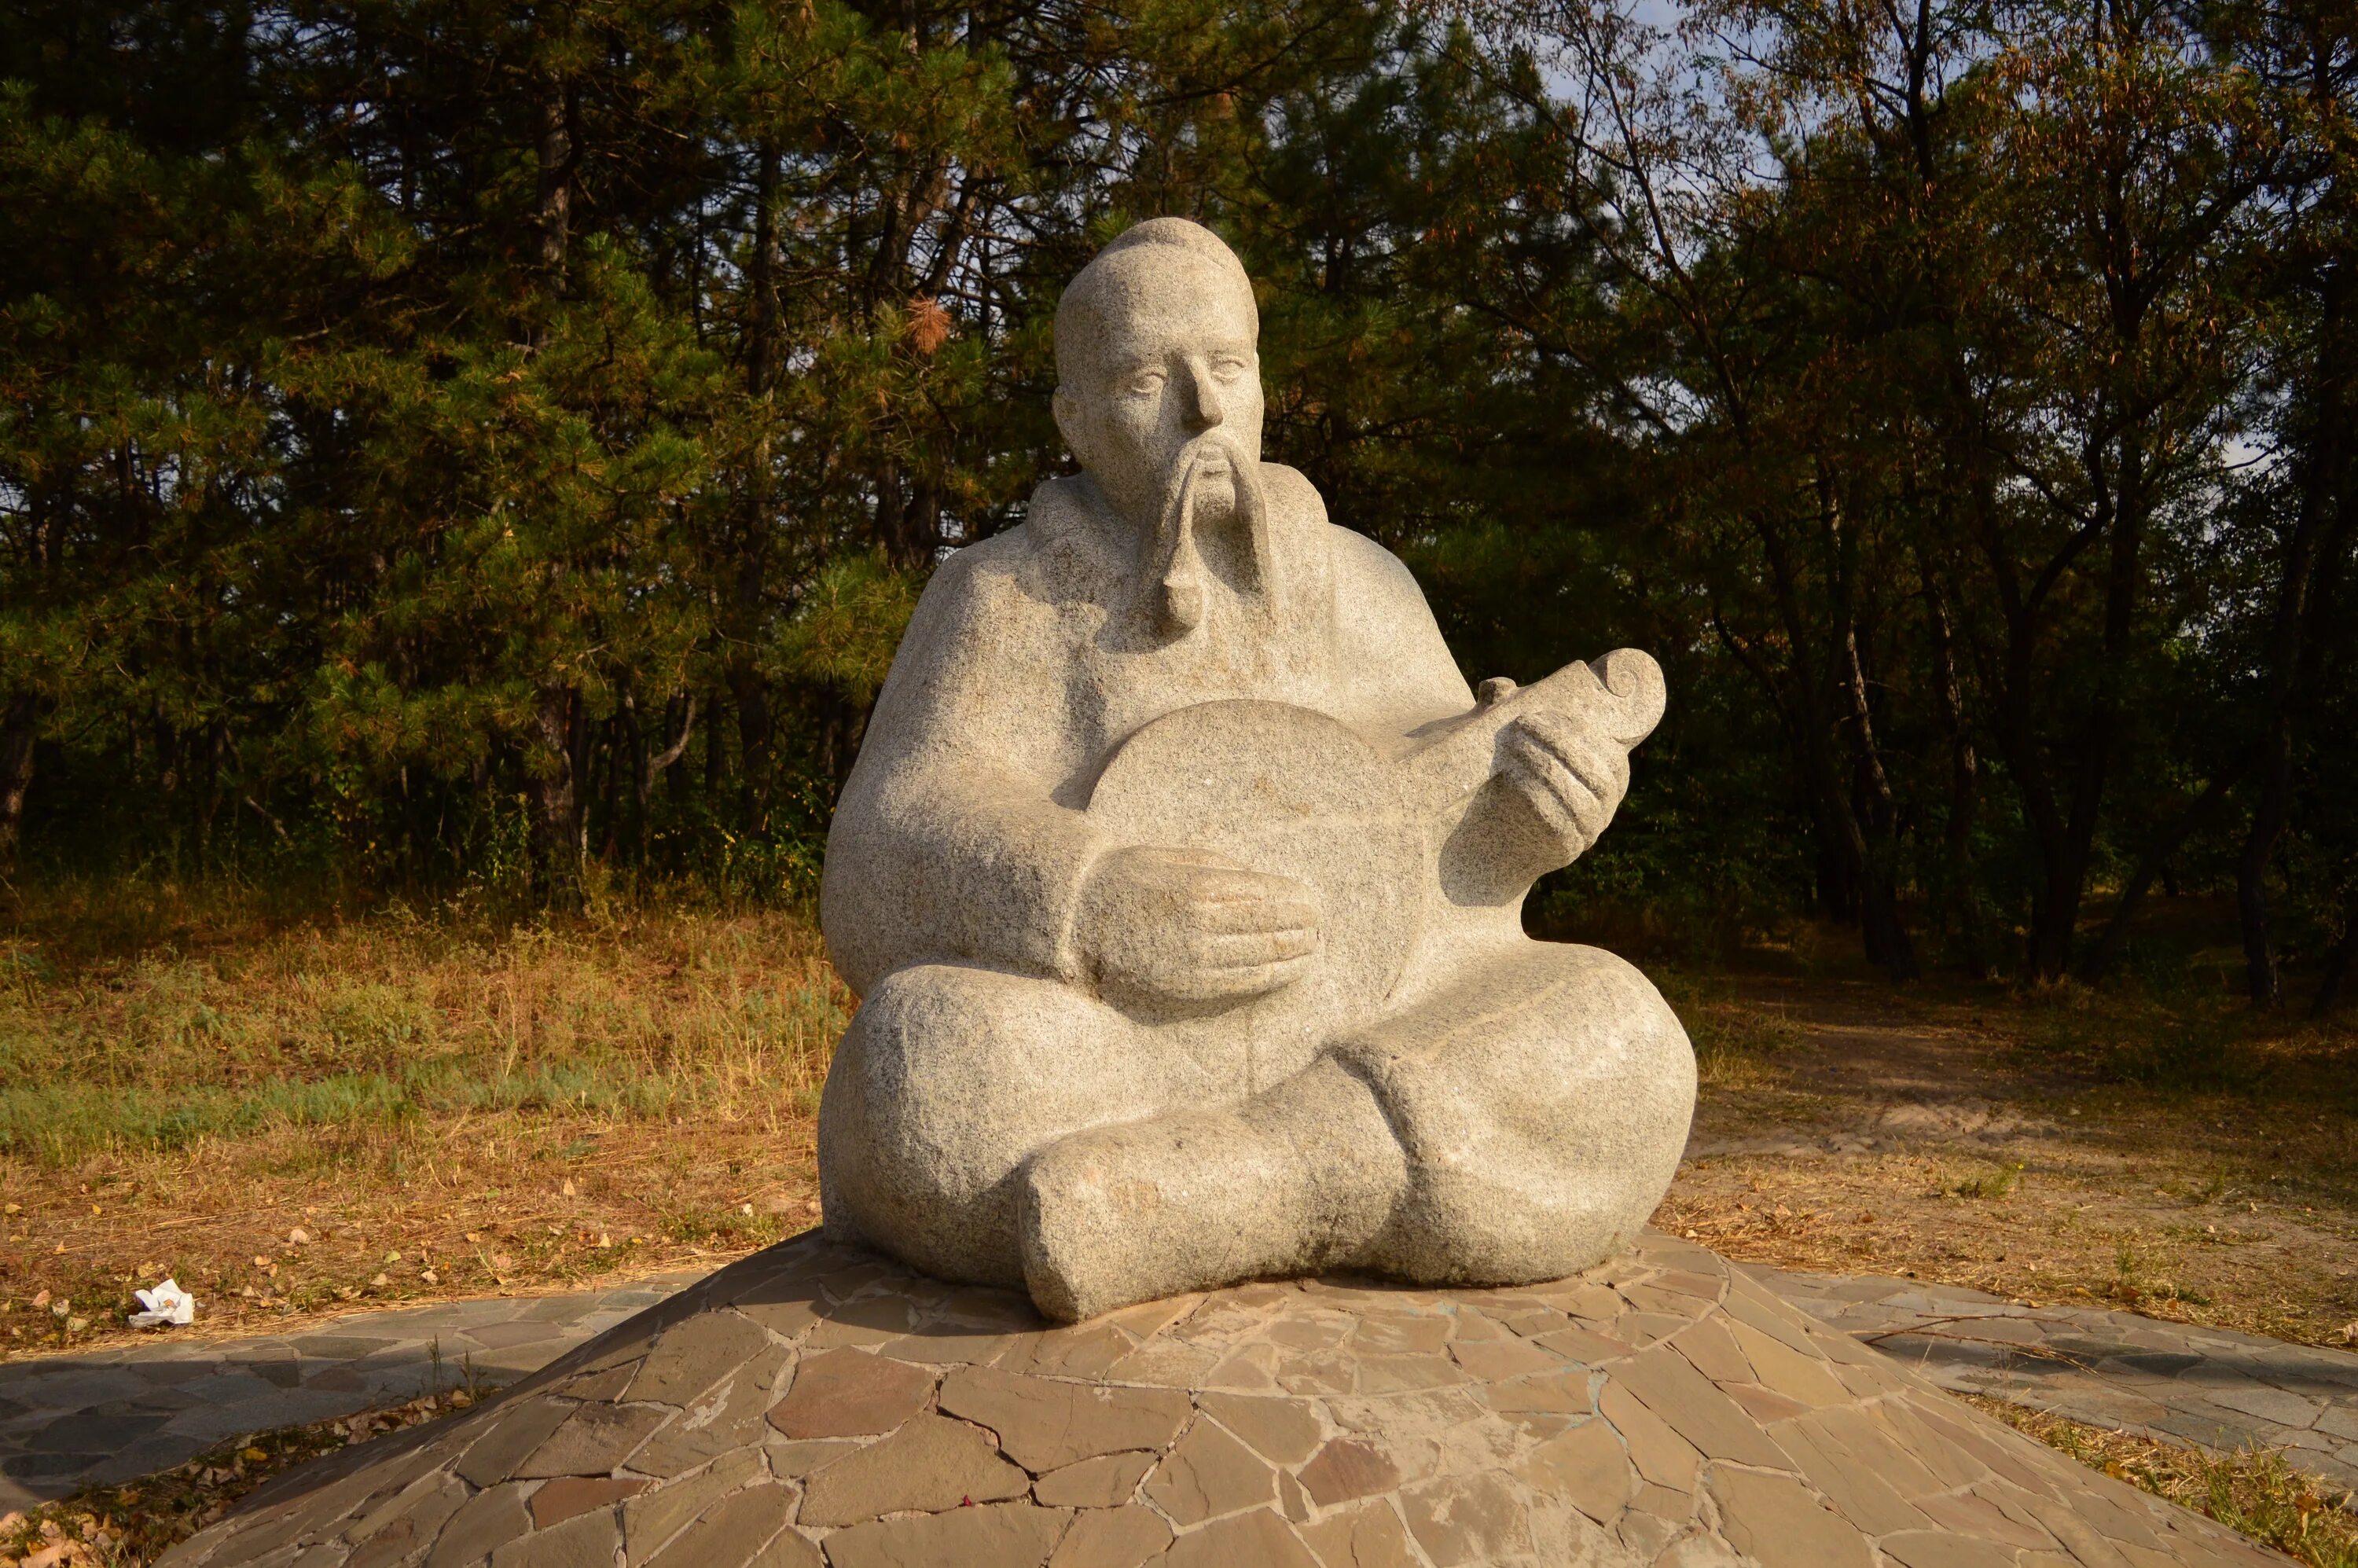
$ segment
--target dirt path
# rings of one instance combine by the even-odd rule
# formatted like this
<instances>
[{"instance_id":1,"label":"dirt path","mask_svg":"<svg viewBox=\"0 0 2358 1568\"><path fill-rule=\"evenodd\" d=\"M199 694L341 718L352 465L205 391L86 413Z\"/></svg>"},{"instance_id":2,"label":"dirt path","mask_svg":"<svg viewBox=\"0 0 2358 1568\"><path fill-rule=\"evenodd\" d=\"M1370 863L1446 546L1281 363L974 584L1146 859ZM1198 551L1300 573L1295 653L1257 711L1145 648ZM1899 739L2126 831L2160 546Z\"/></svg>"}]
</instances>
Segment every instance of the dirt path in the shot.
<instances>
[{"instance_id":1,"label":"dirt path","mask_svg":"<svg viewBox=\"0 0 2358 1568\"><path fill-rule=\"evenodd\" d=\"M2156 1075L2136 1051L2140 1028L2156 1037L2185 1022L2086 1012L2092 1003L1898 991L1883 984L1747 977L1677 1000L1697 1039L1705 1081L1686 1163L1656 1222L1741 1259L1808 1271L1900 1273L2036 1302L2101 1302L2156 1315L2339 1346L2358 1338L2358 1173L2345 1062L2319 1059L2319 1042L2307 1036L2239 1044L2229 1071Z\"/></svg>"}]
</instances>

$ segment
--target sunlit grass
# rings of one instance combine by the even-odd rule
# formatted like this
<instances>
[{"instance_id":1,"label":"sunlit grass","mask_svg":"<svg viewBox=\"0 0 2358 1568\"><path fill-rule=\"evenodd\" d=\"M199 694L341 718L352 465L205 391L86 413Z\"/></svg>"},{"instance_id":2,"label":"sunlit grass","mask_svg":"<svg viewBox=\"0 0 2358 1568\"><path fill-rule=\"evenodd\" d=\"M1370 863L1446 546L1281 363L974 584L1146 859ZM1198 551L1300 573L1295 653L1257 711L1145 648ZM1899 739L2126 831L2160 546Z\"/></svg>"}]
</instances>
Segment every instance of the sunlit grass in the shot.
<instances>
[{"instance_id":1,"label":"sunlit grass","mask_svg":"<svg viewBox=\"0 0 2358 1568\"><path fill-rule=\"evenodd\" d=\"M2250 1449L2223 1455L2111 1431L1986 1398L1968 1397L1968 1401L2084 1465L2202 1514L2315 1568L2358 1568L2358 1514L2350 1510L2348 1495L2296 1467L2283 1452Z\"/></svg>"},{"instance_id":2,"label":"sunlit grass","mask_svg":"<svg viewBox=\"0 0 2358 1568\"><path fill-rule=\"evenodd\" d=\"M1801 1043L1806 1034L1801 1026L1777 1011L1739 1001L1725 980L1687 970L1667 970L1655 977L1688 1033L1695 1052L1699 1084L1710 1089L1738 1090L1768 1087L1781 1081L1784 1075L1778 1059Z\"/></svg>"}]
</instances>

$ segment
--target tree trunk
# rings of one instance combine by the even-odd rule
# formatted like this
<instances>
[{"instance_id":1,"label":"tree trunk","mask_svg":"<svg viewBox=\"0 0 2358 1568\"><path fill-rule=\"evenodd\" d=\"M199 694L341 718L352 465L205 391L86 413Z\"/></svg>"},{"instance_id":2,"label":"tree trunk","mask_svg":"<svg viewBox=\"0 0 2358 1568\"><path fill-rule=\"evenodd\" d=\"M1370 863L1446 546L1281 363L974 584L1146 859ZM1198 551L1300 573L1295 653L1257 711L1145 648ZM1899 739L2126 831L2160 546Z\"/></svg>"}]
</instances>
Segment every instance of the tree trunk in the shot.
<instances>
[{"instance_id":1,"label":"tree trunk","mask_svg":"<svg viewBox=\"0 0 2358 1568\"><path fill-rule=\"evenodd\" d=\"M627 755L633 803L631 863L635 868L644 869L647 838L646 813L652 791L652 770L649 766L649 748L637 715L634 695L625 690L614 721L619 732L614 743L617 767ZM610 840L619 836L618 817L609 827Z\"/></svg>"},{"instance_id":2,"label":"tree trunk","mask_svg":"<svg viewBox=\"0 0 2358 1568\"><path fill-rule=\"evenodd\" d=\"M716 691L711 702L706 727L706 740L703 767L703 792L707 815L716 816L725 778L725 763L724 742L721 720L723 707L720 696Z\"/></svg>"},{"instance_id":3,"label":"tree trunk","mask_svg":"<svg viewBox=\"0 0 2358 1568\"><path fill-rule=\"evenodd\" d=\"M1714 611L1714 626L1720 643L1751 676L1779 716L1812 827L1819 908L1823 916L1843 923L1857 916L1866 867L1863 841L1833 756L1831 722L1805 646L1797 633L1800 609L1783 570L1783 555L1765 524L1759 530L1780 591L1792 670L1783 678L1756 649L1747 645Z\"/></svg>"},{"instance_id":4,"label":"tree trunk","mask_svg":"<svg viewBox=\"0 0 2358 1568\"><path fill-rule=\"evenodd\" d=\"M1860 914L1866 957L1897 979L1915 979L1920 971L1914 947L1898 913L1898 881L1897 806L1878 752L1872 721L1867 683L1859 654L1856 633L1845 609L1841 649L1844 687L1855 752L1854 795L1862 799L1865 810L1853 812L1854 820L1864 817L1860 843L1862 871Z\"/></svg>"},{"instance_id":5,"label":"tree trunk","mask_svg":"<svg viewBox=\"0 0 2358 1568\"><path fill-rule=\"evenodd\" d=\"M2328 954L2317 988L2309 1008L2309 1016L2313 1020L2323 1020L2337 1008L2354 959L2358 961L2358 892L2346 900L2344 928L2341 936Z\"/></svg>"},{"instance_id":6,"label":"tree trunk","mask_svg":"<svg viewBox=\"0 0 2358 1568\"><path fill-rule=\"evenodd\" d=\"M766 829L771 781L770 755L774 733L767 682L749 665L731 671L732 694L737 710L739 734L740 800L740 830L751 835Z\"/></svg>"},{"instance_id":7,"label":"tree trunk","mask_svg":"<svg viewBox=\"0 0 2358 1568\"><path fill-rule=\"evenodd\" d=\"M769 683L750 652L764 641L769 607L768 573L773 535L773 447L768 406L778 371L778 295L774 211L783 156L778 145L765 140L757 147L752 245L749 274L751 309L744 340L744 366L748 395L764 410L741 491L743 502L738 523L737 557L723 619L725 643L731 651L723 675L737 714L740 832L754 833L766 825L773 727ZM716 714L708 719L707 777L708 807L717 804L721 743Z\"/></svg>"},{"instance_id":8,"label":"tree trunk","mask_svg":"<svg viewBox=\"0 0 2358 1568\"><path fill-rule=\"evenodd\" d=\"M586 848L586 821L581 800L580 756L586 719L579 689L569 685L551 682L539 687L525 762L533 806L532 838L535 869L545 902L568 904L579 900ZM538 232L538 259L552 290L561 290L569 242L570 197L575 158L571 89L562 77L552 73L543 85L539 109L535 224ZM546 317L532 325L535 344L546 341Z\"/></svg>"},{"instance_id":9,"label":"tree trunk","mask_svg":"<svg viewBox=\"0 0 2358 1568\"><path fill-rule=\"evenodd\" d=\"M24 806L33 775L41 702L32 694L21 692L0 705L0 877L14 873L16 865Z\"/></svg>"},{"instance_id":10,"label":"tree trunk","mask_svg":"<svg viewBox=\"0 0 2358 1568\"><path fill-rule=\"evenodd\" d=\"M2338 565L2352 529L2348 421L2352 397L2351 376L2342 342L2350 286L2346 271L2336 267L2325 278L2318 357L2308 390L2306 441L2299 466L2300 499L2292 531L2287 541L2270 643L2268 728L2263 746L2260 794L2238 862L2238 907L2246 961L2247 995L2254 1008L2273 1009L2283 1001L2266 892L2266 873L2290 816L2297 716L2316 665L2320 629L2330 617Z\"/></svg>"},{"instance_id":11,"label":"tree trunk","mask_svg":"<svg viewBox=\"0 0 2358 1568\"><path fill-rule=\"evenodd\" d=\"M574 92L562 78L553 77L546 83L541 103L537 157L537 218L540 265L554 276L561 275L567 259L569 239L570 192L574 169Z\"/></svg>"},{"instance_id":12,"label":"tree trunk","mask_svg":"<svg viewBox=\"0 0 2358 1568\"><path fill-rule=\"evenodd\" d=\"M2121 693L2132 634L2146 507L2143 447L2133 432L2123 433L2115 489L2111 494L2104 648L2095 698L2081 733L2061 857L2048 867L2048 900L2034 936L2033 968L2041 979L2060 979L2070 972L2101 811L2119 728ZM2100 453L2088 460L2091 481L2101 484L2104 467Z\"/></svg>"},{"instance_id":13,"label":"tree trunk","mask_svg":"<svg viewBox=\"0 0 2358 1568\"><path fill-rule=\"evenodd\" d=\"M1944 914L1953 920L1958 953L1965 968L1977 979L1988 979L1994 967L1972 849L1978 808L1979 757L1966 719L1956 657L1955 640L1946 600L1929 564L1923 567L1923 589L1932 645L1936 693L1950 758L1949 803L1943 829L1942 874Z\"/></svg>"},{"instance_id":14,"label":"tree trunk","mask_svg":"<svg viewBox=\"0 0 2358 1568\"><path fill-rule=\"evenodd\" d=\"M1913 946L1899 917L1898 903L1897 808L1876 737L1868 681L1860 647L1859 617L1854 591L1857 578L1857 543L1832 477L1821 467L1818 484L1819 517L1830 576L1830 658L1839 695L1839 723L1849 734L1851 759L1847 789L1840 789L1838 765L1823 769L1839 795L1829 795L1829 806L1844 836L1845 856L1856 868L1864 957L1896 979L1912 979L1919 973ZM1789 610L1787 619L1792 635L1803 634L1800 618Z\"/></svg>"},{"instance_id":15,"label":"tree trunk","mask_svg":"<svg viewBox=\"0 0 2358 1568\"><path fill-rule=\"evenodd\" d=\"M625 752L616 721L611 718L600 726L606 755L600 806L600 861L610 865L620 849L621 800L626 764Z\"/></svg>"},{"instance_id":16,"label":"tree trunk","mask_svg":"<svg viewBox=\"0 0 2358 1568\"><path fill-rule=\"evenodd\" d=\"M198 846L200 858L209 854L211 843L211 830L223 797L221 781L223 764L228 753L229 734L226 720L217 717L208 721L203 732L197 761L200 786L197 792L198 821ZM405 773L404 795L407 790Z\"/></svg>"},{"instance_id":17,"label":"tree trunk","mask_svg":"<svg viewBox=\"0 0 2358 1568\"><path fill-rule=\"evenodd\" d=\"M2253 820L2237 861L2237 907L2246 963L2246 994L2253 1007L2271 1011L2281 1005L2282 996L2270 924L2266 881L2275 848L2288 819L2292 775L2292 739L2288 714L2280 712L2273 719L2264 750L2265 758L2259 797L2255 806Z\"/></svg>"},{"instance_id":18,"label":"tree trunk","mask_svg":"<svg viewBox=\"0 0 2358 1568\"><path fill-rule=\"evenodd\" d=\"M1871 869L1866 842L1837 755L1825 691L1804 642L1806 632L1781 543L1765 523L1758 526L1779 594L1791 667L1782 680L1763 656L1738 639L1715 612L1713 620L1719 641L1753 678L1779 714L1812 823L1821 912L1840 922L1856 915L1865 926ZM1867 938L1869 961L1884 962L1878 938L1888 935L1889 925Z\"/></svg>"},{"instance_id":19,"label":"tree trunk","mask_svg":"<svg viewBox=\"0 0 2358 1568\"><path fill-rule=\"evenodd\" d=\"M782 154L777 143L764 138L757 149L756 161L752 242L748 277L752 308L745 346L748 390L757 398L768 394L774 377L778 312L775 218L776 192L782 171Z\"/></svg>"},{"instance_id":20,"label":"tree trunk","mask_svg":"<svg viewBox=\"0 0 2358 1568\"><path fill-rule=\"evenodd\" d=\"M579 769L585 719L579 690L568 686L550 685L540 688L535 712L533 741L525 758L534 810L532 834L535 868L545 899L551 903L567 902L579 895L585 852L585 821L581 811Z\"/></svg>"},{"instance_id":21,"label":"tree trunk","mask_svg":"<svg viewBox=\"0 0 2358 1568\"><path fill-rule=\"evenodd\" d=\"M655 777L676 765L687 747L693 731L697 705L693 691L667 698L664 712L664 732L671 737L664 751L656 752L642 731L634 698L626 693L620 716L633 765L633 795L636 819L634 860L644 867L649 844L652 799Z\"/></svg>"},{"instance_id":22,"label":"tree trunk","mask_svg":"<svg viewBox=\"0 0 2358 1568\"><path fill-rule=\"evenodd\" d=\"M887 463L878 477L874 530L893 565L903 570L923 570L931 564L934 552L941 543L941 509L938 489L924 479L904 484L898 464Z\"/></svg>"},{"instance_id":23,"label":"tree trunk","mask_svg":"<svg viewBox=\"0 0 2358 1568\"><path fill-rule=\"evenodd\" d=\"M2093 445L2087 461L2091 485L2099 497L2094 516L2083 528L2082 538L2110 540L2103 668L2097 695L2073 739L2077 753L2067 803L2060 799L2041 753L2033 710L2036 694L2049 686L2039 646L2044 595L2069 568L2076 550L2057 555L2041 573L2041 586L2027 596L2018 594L2003 546L1993 542L1989 557L1998 572L2007 626L2006 674L1998 705L1997 734L2010 776L2014 777L2041 862L2025 961L2033 979L2054 981L2069 974L2117 726L2118 690L2131 624L2141 531L2136 524L2126 457L2122 477L2107 476L2102 450Z\"/></svg>"},{"instance_id":24,"label":"tree trunk","mask_svg":"<svg viewBox=\"0 0 2358 1568\"><path fill-rule=\"evenodd\" d=\"M1859 889L1854 872L1842 852L1839 833L1812 789L1806 803L1812 822L1815 871L1814 881L1818 916L1839 925L1849 925L1859 919Z\"/></svg>"}]
</instances>

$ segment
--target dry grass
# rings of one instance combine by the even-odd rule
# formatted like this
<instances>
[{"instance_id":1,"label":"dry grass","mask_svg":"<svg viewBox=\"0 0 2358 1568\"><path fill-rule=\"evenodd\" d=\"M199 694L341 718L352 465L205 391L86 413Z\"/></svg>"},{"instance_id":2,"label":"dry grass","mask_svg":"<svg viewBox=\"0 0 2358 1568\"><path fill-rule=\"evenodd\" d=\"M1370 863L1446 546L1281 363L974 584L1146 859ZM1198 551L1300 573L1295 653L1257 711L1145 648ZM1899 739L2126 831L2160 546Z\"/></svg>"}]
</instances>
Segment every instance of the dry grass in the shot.
<instances>
[{"instance_id":1,"label":"dry grass","mask_svg":"<svg viewBox=\"0 0 2358 1568\"><path fill-rule=\"evenodd\" d=\"M2358 1568L2358 1514L2350 1510L2350 1497L2323 1491L2313 1478L2293 1468L2280 1452L2261 1450L2223 1454L2145 1439L1985 1398L1966 1396L1968 1402L2091 1467L2207 1516L2314 1568Z\"/></svg>"},{"instance_id":2,"label":"dry grass","mask_svg":"<svg viewBox=\"0 0 2358 1568\"><path fill-rule=\"evenodd\" d=\"M567 925L504 925L461 908L286 913L259 897L117 884L36 894L0 926L0 1349L46 1350L117 1332L133 1287L173 1272L205 1303L198 1334L393 1301L552 1288L718 1260L815 1219L811 1117L827 1054L851 1004L797 914L622 909ZM1835 1271L1910 1273L2029 1299L2088 1301L2334 1345L2358 1318L2358 1145L2351 1117L2358 1049L2349 1030L2248 1027L2225 1001L1882 984L1807 953L1792 972L1665 978L1697 1044L1704 1087L1694 1146L1659 1221L1748 1260Z\"/></svg>"},{"instance_id":3,"label":"dry grass","mask_svg":"<svg viewBox=\"0 0 2358 1568\"><path fill-rule=\"evenodd\" d=\"M1725 977L1671 971L1660 976L1666 996L1685 1025L1696 1054L1699 1090L1704 1093L1761 1091L1782 1087L1788 1080L1786 1063L1791 1053L1807 1044L1807 1032L1782 1006L1743 999Z\"/></svg>"},{"instance_id":4,"label":"dry grass","mask_svg":"<svg viewBox=\"0 0 2358 1568\"><path fill-rule=\"evenodd\" d=\"M720 1260L806 1227L817 1216L811 1126L827 1059L851 1006L805 919L787 913L644 912L562 926L503 926L454 911L281 919L239 900L157 888L129 914L121 889L50 896L0 929L0 1343L12 1351L84 1344L120 1327L132 1288L171 1273L197 1292L205 1312L194 1332L215 1333L287 1315L458 1294L535 1291Z\"/></svg>"},{"instance_id":5,"label":"dry grass","mask_svg":"<svg viewBox=\"0 0 2358 1568\"><path fill-rule=\"evenodd\" d=\"M505 925L461 907L341 914L248 896L121 884L31 894L0 925L0 1348L42 1350L118 1332L131 1287L175 1272L206 1304L196 1334L393 1301L556 1288L719 1260L815 1219L811 1118L827 1056L851 1005L798 914L623 909L565 925ZM2358 1037L2349 1030L2248 1024L2223 991L2124 996L1929 984L1896 989L1825 958L1836 934L1774 972L1665 979L1698 1046L1704 1086L1694 1145L1658 1221L1745 1260L1841 1272L1913 1273L2028 1299L2092 1302L2334 1345L2358 1318Z\"/></svg>"}]
</instances>

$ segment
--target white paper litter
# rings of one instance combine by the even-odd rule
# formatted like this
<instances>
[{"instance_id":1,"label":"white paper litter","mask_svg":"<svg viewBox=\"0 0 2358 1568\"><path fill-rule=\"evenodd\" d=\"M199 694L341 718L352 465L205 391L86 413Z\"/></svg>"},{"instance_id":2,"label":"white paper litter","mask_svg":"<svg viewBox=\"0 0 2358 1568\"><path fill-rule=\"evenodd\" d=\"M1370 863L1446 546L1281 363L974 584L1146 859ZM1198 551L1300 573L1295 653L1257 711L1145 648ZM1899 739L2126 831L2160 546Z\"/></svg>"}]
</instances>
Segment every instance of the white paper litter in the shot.
<instances>
[{"instance_id":1,"label":"white paper litter","mask_svg":"<svg viewBox=\"0 0 2358 1568\"><path fill-rule=\"evenodd\" d=\"M129 1314L128 1322L134 1327L149 1327L187 1325L192 1322L196 1307L194 1298L169 1277L151 1290L137 1290L133 1292L145 1310Z\"/></svg>"}]
</instances>

